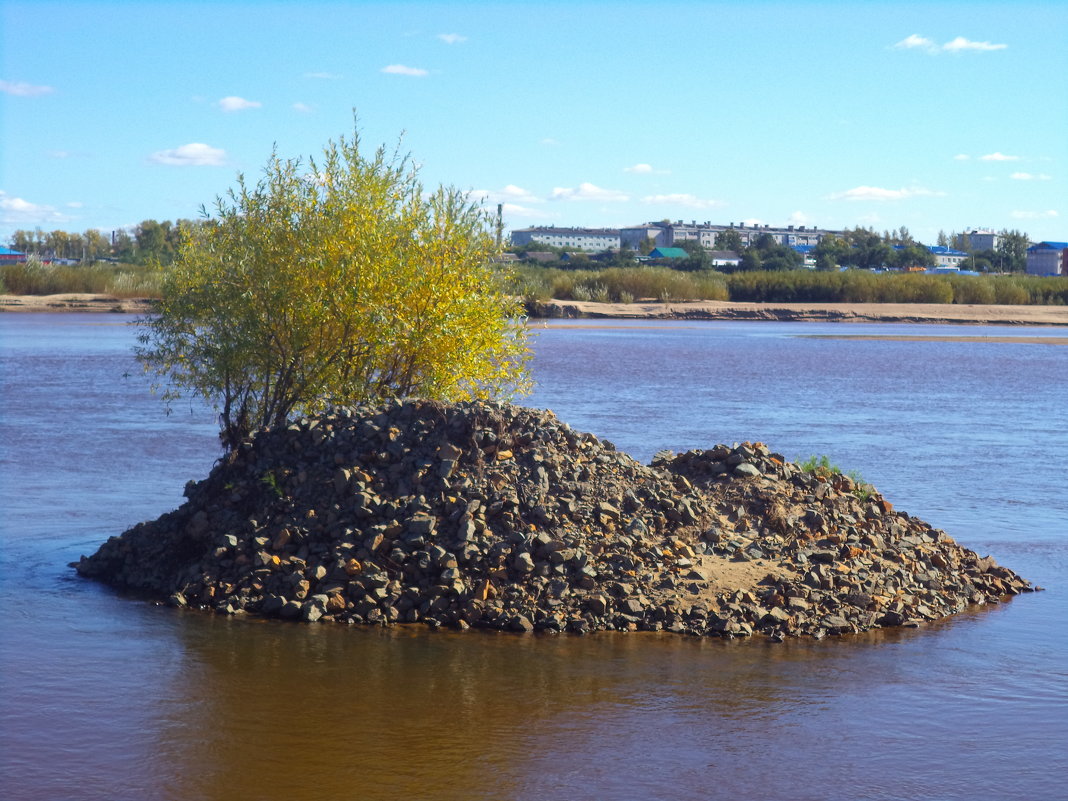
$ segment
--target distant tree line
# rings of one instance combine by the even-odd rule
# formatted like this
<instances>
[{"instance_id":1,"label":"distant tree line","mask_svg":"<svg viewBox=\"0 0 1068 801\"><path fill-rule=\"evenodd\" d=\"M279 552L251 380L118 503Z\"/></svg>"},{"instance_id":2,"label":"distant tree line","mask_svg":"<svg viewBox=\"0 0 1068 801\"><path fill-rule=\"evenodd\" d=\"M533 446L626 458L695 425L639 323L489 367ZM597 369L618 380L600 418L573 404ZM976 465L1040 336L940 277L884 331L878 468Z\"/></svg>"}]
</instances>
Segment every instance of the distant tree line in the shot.
<instances>
[{"instance_id":1,"label":"distant tree line","mask_svg":"<svg viewBox=\"0 0 1068 801\"><path fill-rule=\"evenodd\" d=\"M204 223L190 220L160 221L147 219L130 229L118 229L109 235L93 228L81 233L56 230L47 232L39 228L32 230L16 230L9 239L9 248L47 260L71 260L83 262L110 260L131 264L171 264L174 260L184 231Z\"/></svg>"}]
</instances>

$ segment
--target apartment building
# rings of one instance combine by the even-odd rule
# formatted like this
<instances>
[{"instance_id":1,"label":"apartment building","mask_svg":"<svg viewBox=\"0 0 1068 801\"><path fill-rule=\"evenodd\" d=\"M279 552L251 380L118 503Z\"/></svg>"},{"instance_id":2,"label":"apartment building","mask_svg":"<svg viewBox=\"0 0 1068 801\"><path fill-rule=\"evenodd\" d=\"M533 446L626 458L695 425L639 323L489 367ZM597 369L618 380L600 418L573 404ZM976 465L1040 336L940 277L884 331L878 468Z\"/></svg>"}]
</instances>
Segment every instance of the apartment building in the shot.
<instances>
[{"instance_id":1,"label":"apartment building","mask_svg":"<svg viewBox=\"0 0 1068 801\"><path fill-rule=\"evenodd\" d=\"M518 229L511 232L510 241L512 245L521 246L535 242L557 247L590 252L599 252L609 249L616 249L620 247L620 231L616 229L594 228L569 228L549 226Z\"/></svg>"}]
</instances>

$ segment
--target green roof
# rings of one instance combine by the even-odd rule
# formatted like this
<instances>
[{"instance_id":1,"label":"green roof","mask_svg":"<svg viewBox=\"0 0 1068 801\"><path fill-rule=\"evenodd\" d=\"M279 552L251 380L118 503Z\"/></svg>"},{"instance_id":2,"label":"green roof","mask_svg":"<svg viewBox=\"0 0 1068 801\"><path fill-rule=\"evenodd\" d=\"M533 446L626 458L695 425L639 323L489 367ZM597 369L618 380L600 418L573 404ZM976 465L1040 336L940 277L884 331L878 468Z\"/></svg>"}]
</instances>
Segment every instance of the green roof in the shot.
<instances>
[{"instance_id":1,"label":"green roof","mask_svg":"<svg viewBox=\"0 0 1068 801\"><path fill-rule=\"evenodd\" d=\"M673 247L664 247L655 249L649 253L649 258L667 258L671 259L676 258L688 258L689 254L683 248Z\"/></svg>"}]
</instances>

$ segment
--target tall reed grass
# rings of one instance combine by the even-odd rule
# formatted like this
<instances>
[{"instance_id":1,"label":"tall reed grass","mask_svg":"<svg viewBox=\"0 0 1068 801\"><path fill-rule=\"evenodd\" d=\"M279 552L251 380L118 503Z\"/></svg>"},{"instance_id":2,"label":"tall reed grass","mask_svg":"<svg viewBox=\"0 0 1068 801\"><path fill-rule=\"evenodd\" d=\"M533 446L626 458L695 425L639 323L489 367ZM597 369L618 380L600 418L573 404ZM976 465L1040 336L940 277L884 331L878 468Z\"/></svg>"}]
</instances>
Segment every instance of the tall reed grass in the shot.
<instances>
[{"instance_id":1,"label":"tall reed grass","mask_svg":"<svg viewBox=\"0 0 1068 801\"><path fill-rule=\"evenodd\" d=\"M515 291L528 300L562 299L579 301L594 300L602 302L630 303L639 300L680 301L685 300L728 300L726 276L718 273L685 273L662 267L646 267L634 268L607 268L603 270L563 270L552 268L524 267L516 272Z\"/></svg>"},{"instance_id":2,"label":"tall reed grass","mask_svg":"<svg viewBox=\"0 0 1068 801\"><path fill-rule=\"evenodd\" d=\"M638 300L680 301L687 300L727 300L739 302L805 302L990 304L999 305L1068 305L1068 278L1019 275L963 276L893 273L877 274L860 270L840 272L816 272L804 270L760 272L738 272L728 275L712 272L679 272L666 267L610 268L600 270L567 270L537 267L522 267L516 274L515 292L528 300L594 300L629 303Z\"/></svg>"},{"instance_id":3,"label":"tall reed grass","mask_svg":"<svg viewBox=\"0 0 1068 801\"><path fill-rule=\"evenodd\" d=\"M0 265L0 293L19 295L46 295L64 293L80 293L105 294L121 298L142 297L159 298L160 294L161 273L158 268L137 265L97 262L73 265L46 264L32 257L27 262Z\"/></svg>"}]
</instances>

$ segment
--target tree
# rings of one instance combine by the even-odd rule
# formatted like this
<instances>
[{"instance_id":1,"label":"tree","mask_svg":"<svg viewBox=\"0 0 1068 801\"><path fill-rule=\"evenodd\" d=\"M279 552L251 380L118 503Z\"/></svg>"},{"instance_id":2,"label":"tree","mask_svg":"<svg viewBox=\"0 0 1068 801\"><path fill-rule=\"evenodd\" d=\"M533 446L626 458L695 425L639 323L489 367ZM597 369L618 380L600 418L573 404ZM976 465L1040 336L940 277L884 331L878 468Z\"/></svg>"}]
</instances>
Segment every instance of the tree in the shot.
<instances>
[{"instance_id":1,"label":"tree","mask_svg":"<svg viewBox=\"0 0 1068 801\"><path fill-rule=\"evenodd\" d=\"M1027 249L1031 244L1029 236L1021 231L1005 229L999 232L997 249L998 259L996 263L1000 271L1011 272L1024 272L1026 268L1026 261Z\"/></svg>"},{"instance_id":2,"label":"tree","mask_svg":"<svg viewBox=\"0 0 1068 801\"><path fill-rule=\"evenodd\" d=\"M874 269L881 268L891 260L892 248L872 229L867 229L859 226L853 229L845 231L845 237L851 247L848 252L843 258L842 264L847 264L862 269Z\"/></svg>"},{"instance_id":3,"label":"tree","mask_svg":"<svg viewBox=\"0 0 1068 801\"><path fill-rule=\"evenodd\" d=\"M892 251L890 262L891 266L901 269L914 268L926 268L935 266L936 260L930 250L920 244L908 244L897 250Z\"/></svg>"},{"instance_id":4,"label":"tree","mask_svg":"<svg viewBox=\"0 0 1068 801\"><path fill-rule=\"evenodd\" d=\"M838 269L840 265L846 263L846 259L849 252L849 245L845 240L833 235L824 235L813 250L816 260L816 269L822 271L833 271Z\"/></svg>"},{"instance_id":5,"label":"tree","mask_svg":"<svg viewBox=\"0 0 1068 801\"><path fill-rule=\"evenodd\" d=\"M496 250L492 221L464 192L444 187L426 195L409 160L380 147L370 158L362 155L358 135L327 144L321 160L282 160L274 153L254 186L239 174L235 188L216 200L213 218L184 232L177 260L165 273L158 315L141 320L137 358L157 375L168 399L191 393L211 401L219 411L223 446L232 451L255 427L283 425L292 413L311 414L330 406L417 395L442 401L507 396L528 388L526 330L519 302L506 293L505 275L488 261Z\"/></svg>"},{"instance_id":6,"label":"tree","mask_svg":"<svg viewBox=\"0 0 1068 801\"><path fill-rule=\"evenodd\" d=\"M706 248L696 239L682 239L674 241L674 246L683 250L687 253L687 257L678 261L674 266L684 271L694 271L712 269L712 259Z\"/></svg>"},{"instance_id":7,"label":"tree","mask_svg":"<svg viewBox=\"0 0 1068 801\"><path fill-rule=\"evenodd\" d=\"M727 251L732 251L736 253L741 253L744 247L739 232L729 229L720 232L715 238L714 247L716 250Z\"/></svg>"},{"instance_id":8,"label":"tree","mask_svg":"<svg viewBox=\"0 0 1068 801\"><path fill-rule=\"evenodd\" d=\"M110 243L107 237L103 233L96 229L87 229L83 235L83 239L85 246L84 259L92 262L108 255L110 251Z\"/></svg>"},{"instance_id":9,"label":"tree","mask_svg":"<svg viewBox=\"0 0 1068 801\"><path fill-rule=\"evenodd\" d=\"M136 230L135 235L137 247L137 260L141 263L149 263L168 264L174 259L172 224L168 221L160 222L150 219L142 221Z\"/></svg>"}]
</instances>

